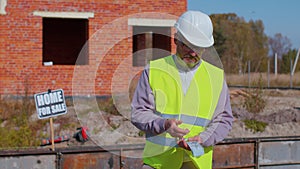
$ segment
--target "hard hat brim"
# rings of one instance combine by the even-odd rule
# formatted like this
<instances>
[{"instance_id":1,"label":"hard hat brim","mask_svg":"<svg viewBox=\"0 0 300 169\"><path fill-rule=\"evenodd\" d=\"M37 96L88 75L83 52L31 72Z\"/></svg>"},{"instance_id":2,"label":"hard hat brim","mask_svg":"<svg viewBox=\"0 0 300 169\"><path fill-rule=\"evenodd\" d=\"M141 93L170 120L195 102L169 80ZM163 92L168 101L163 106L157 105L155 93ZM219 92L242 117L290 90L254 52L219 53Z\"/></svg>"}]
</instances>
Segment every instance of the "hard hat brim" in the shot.
<instances>
[{"instance_id":1,"label":"hard hat brim","mask_svg":"<svg viewBox=\"0 0 300 169\"><path fill-rule=\"evenodd\" d=\"M184 33L180 28L175 26L175 27L182 35L187 41L193 45L198 46L196 47L201 47L206 48L212 46L214 44L214 40L213 37L208 38L203 34L205 33L199 32L199 36L198 34L197 38L193 36L190 36ZM199 38L200 37L202 38Z\"/></svg>"}]
</instances>

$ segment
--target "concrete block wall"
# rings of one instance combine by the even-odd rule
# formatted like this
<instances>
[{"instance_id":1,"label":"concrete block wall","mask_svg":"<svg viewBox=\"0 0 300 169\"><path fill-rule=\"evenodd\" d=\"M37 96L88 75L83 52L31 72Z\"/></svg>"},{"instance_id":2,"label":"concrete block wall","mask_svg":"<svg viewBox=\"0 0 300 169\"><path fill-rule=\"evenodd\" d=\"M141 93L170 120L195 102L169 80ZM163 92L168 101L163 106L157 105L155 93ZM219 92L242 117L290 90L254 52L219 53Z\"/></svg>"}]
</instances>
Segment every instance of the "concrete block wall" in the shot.
<instances>
[{"instance_id":1,"label":"concrete block wall","mask_svg":"<svg viewBox=\"0 0 300 169\"><path fill-rule=\"evenodd\" d=\"M56 161L56 156L54 155L32 155L28 156L24 156L12 157L8 157L0 158L0 168L3 169L46 169L52 169L56 168L55 159Z\"/></svg>"},{"instance_id":2,"label":"concrete block wall","mask_svg":"<svg viewBox=\"0 0 300 169\"><path fill-rule=\"evenodd\" d=\"M5 6L1 6L0 22L0 95L23 95L26 90L30 94L47 91L47 89L63 89L66 95L110 95L112 91L112 82L116 69L120 68L120 63L123 67L120 72L136 72L143 69L140 67L126 70L126 64L130 68L132 61L130 57L132 53L132 29L127 23L125 18L131 15L137 17L141 14L144 17L157 18L161 18L163 15L143 15L142 13L149 12L155 12L166 13L174 16L178 16L186 10L186 1L172 0L166 0L162 1L154 0L139 1L127 0L114 0L110 1L94 0L73 1L67 0L6 0ZM89 19L89 38L95 37L91 41L97 41L89 45L89 64L80 66L68 65L62 65L44 66L42 62L43 48L42 36L43 30L42 17L33 14L37 11L42 12L90 12L95 15ZM123 80L119 77L124 77L126 83L132 76L119 74L116 82ZM122 83L116 83L116 88L126 89ZM105 30L111 34L102 34L98 32L106 26ZM124 34L126 38L120 40L119 37L124 37ZM119 23L111 25L108 23ZM112 47L107 44L114 44ZM100 42L96 40L100 38ZM76 91L72 90L76 87Z\"/></svg>"},{"instance_id":3,"label":"concrete block wall","mask_svg":"<svg viewBox=\"0 0 300 169\"><path fill-rule=\"evenodd\" d=\"M121 144L103 147L95 146L77 146L61 148L56 148L54 152L48 149L36 148L13 150L4 150L0 151L0 169L36 169L43 168L83 169L93 169L97 168L106 169L132 168L137 169L141 168L143 162L141 157L143 152L144 144ZM213 168L223 169L236 168L277 169L299 169L300 167L299 149L300 141L299 136L293 137L278 137L256 138L243 138L227 139L214 146L213 159Z\"/></svg>"}]
</instances>

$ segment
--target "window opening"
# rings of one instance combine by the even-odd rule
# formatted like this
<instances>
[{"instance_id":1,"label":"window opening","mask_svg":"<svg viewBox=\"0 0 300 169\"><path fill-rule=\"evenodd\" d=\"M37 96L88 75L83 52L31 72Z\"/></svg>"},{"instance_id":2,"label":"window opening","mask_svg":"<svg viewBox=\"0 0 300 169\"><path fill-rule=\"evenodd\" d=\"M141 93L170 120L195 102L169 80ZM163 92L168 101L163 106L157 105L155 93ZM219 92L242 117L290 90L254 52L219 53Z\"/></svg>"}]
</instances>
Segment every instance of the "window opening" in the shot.
<instances>
[{"instance_id":1,"label":"window opening","mask_svg":"<svg viewBox=\"0 0 300 169\"><path fill-rule=\"evenodd\" d=\"M85 44L88 39L88 19L76 19L54 18L43 18L43 63L47 63L52 62L53 65L76 65L74 64L84 65L88 64L88 47L86 47L83 54L79 58L78 56Z\"/></svg>"},{"instance_id":2,"label":"window opening","mask_svg":"<svg viewBox=\"0 0 300 169\"><path fill-rule=\"evenodd\" d=\"M171 54L171 28L169 27L160 27L140 26L134 26L133 29L133 66L144 66L151 60L153 60L161 58L167 56Z\"/></svg>"}]
</instances>

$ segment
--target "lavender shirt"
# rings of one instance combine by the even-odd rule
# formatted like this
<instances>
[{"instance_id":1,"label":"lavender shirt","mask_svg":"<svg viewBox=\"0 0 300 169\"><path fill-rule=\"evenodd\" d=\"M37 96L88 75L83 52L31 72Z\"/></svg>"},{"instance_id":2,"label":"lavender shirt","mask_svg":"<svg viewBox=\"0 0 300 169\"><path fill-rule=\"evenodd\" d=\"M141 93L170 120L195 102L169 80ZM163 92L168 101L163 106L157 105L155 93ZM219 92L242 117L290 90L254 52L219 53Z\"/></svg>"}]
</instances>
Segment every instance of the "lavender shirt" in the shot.
<instances>
[{"instance_id":1,"label":"lavender shirt","mask_svg":"<svg viewBox=\"0 0 300 169\"><path fill-rule=\"evenodd\" d=\"M154 97L152 90L149 84L149 65L147 65L142 74L140 78L133 97L131 105L132 111L131 118L131 122L139 129L146 132L154 134L159 134L165 132L164 124L166 119L163 118L157 115L155 108L155 104ZM202 146L209 146L214 145L224 139L232 128L233 117L230 102L229 91L225 80L224 79L223 87L212 120L202 133L199 134L203 142ZM174 61L178 69L181 79L183 92L186 92L193 77L199 66L201 62L196 66L192 69L187 68L181 59L174 55L173 56Z\"/></svg>"}]
</instances>

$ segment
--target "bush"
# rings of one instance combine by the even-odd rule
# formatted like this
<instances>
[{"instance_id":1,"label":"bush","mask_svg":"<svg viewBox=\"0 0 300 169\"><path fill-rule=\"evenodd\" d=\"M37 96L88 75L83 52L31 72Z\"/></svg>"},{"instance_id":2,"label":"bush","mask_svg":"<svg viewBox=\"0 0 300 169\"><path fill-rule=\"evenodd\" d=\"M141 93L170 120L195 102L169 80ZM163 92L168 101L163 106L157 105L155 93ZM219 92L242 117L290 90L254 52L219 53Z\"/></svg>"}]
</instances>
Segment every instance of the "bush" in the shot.
<instances>
[{"instance_id":1,"label":"bush","mask_svg":"<svg viewBox=\"0 0 300 169\"><path fill-rule=\"evenodd\" d=\"M252 113L259 113L263 111L266 105L266 101L263 97L262 95L262 91L258 89L252 89L254 90L248 91L249 95L245 97L245 99L243 105L247 111L251 112Z\"/></svg>"},{"instance_id":2,"label":"bush","mask_svg":"<svg viewBox=\"0 0 300 169\"><path fill-rule=\"evenodd\" d=\"M263 132L268 124L264 122L258 121L252 119L250 120L244 120L243 122L245 123L246 127L247 128L253 131L253 133L259 132Z\"/></svg>"},{"instance_id":3,"label":"bush","mask_svg":"<svg viewBox=\"0 0 300 169\"><path fill-rule=\"evenodd\" d=\"M258 81L256 86L259 86L255 88L252 88L248 89L247 94L245 97L243 104L243 107L248 111L252 113L259 113L263 111L266 105L266 100L264 97L262 79L261 77Z\"/></svg>"},{"instance_id":4,"label":"bush","mask_svg":"<svg viewBox=\"0 0 300 169\"><path fill-rule=\"evenodd\" d=\"M33 112L35 112L35 105L33 100L26 96L21 99L5 98L0 98L0 121L3 126L0 129L0 147L2 148L15 147L13 148L20 147L25 147L38 146L40 142L38 130L43 123L39 122L29 122L29 119ZM2 123L5 122L5 124Z\"/></svg>"},{"instance_id":5,"label":"bush","mask_svg":"<svg viewBox=\"0 0 300 169\"><path fill-rule=\"evenodd\" d=\"M266 105L266 99L264 98L263 87L262 78L260 75L260 77L254 86L258 86L257 87L248 89L247 94L244 99L243 106L248 112L253 113L259 113L263 111ZM259 121L252 119L245 119L247 120L243 120L247 128L253 131L253 133L259 132L263 132L264 131L266 126L267 126L267 123Z\"/></svg>"}]
</instances>

